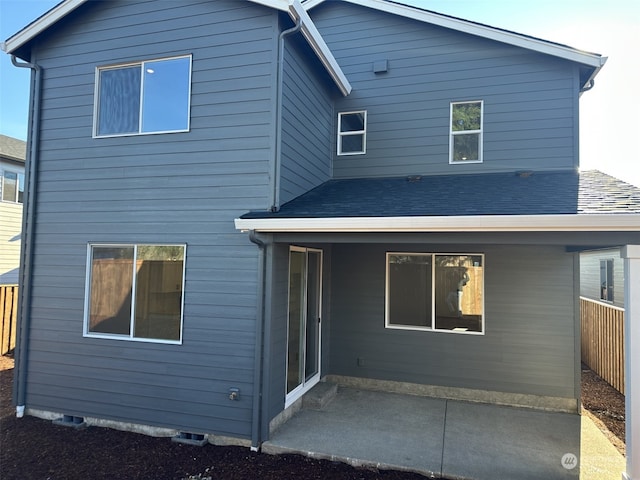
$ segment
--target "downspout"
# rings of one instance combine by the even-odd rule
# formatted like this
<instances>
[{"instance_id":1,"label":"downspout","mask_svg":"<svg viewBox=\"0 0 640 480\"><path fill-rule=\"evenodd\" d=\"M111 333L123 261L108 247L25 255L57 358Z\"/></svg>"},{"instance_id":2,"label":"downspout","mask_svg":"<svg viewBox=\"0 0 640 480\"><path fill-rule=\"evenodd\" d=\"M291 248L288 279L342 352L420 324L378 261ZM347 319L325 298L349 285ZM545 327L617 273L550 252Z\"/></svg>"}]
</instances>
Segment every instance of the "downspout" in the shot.
<instances>
[{"instance_id":1,"label":"downspout","mask_svg":"<svg viewBox=\"0 0 640 480\"><path fill-rule=\"evenodd\" d=\"M256 345L254 359L254 387L252 425L252 438L251 451L258 451L262 440L261 423L262 417L263 373L264 328L265 320L265 285L264 283L266 275L266 243L259 239L256 235L255 230L250 230L249 235L250 241L258 246L259 250L258 292L257 302L256 337Z\"/></svg>"},{"instance_id":2,"label":"downspout","mask_svg":"<svg viewBox=\"0 0 640 480\"><path fill-rule=\"evenodd\" d=\"M32 70L28 128L27 151L25 170L26 195L27 199L23 206L23 214L22 225L23 239L20 256L19 299L18 311L19 327L17 333L17 349L16 366L17 375L15 379L14 398L16 406L16 415L19 419L24 416L25 406L27 373L28 351L30 325L32 268L35 222L35 194L37 175L37 152L39 137L41 82L42 69L34 63L19 63L15 55L11 55L12 64L19 68L27 68Z\"/></svg>"},{"instance_id":3,"label":"downspout","mask_svg":"<svg viewBox=\"0 0 640 480\"><path fill-rule=\"evenodd\" d=\"M275 156L273 176L273 187L272 197L273 201L269 211L276 212L280 209L280 175L282 131L282 102L283 90L282 85L284 74L284 43L285 37L294 34L300 30L302 26L302 18L298 18L295 26L281 32L279 36L278 51L278 65L276 76L276 110L275 127L276 131L275 142Z\"/></svg>"}]
</instances>

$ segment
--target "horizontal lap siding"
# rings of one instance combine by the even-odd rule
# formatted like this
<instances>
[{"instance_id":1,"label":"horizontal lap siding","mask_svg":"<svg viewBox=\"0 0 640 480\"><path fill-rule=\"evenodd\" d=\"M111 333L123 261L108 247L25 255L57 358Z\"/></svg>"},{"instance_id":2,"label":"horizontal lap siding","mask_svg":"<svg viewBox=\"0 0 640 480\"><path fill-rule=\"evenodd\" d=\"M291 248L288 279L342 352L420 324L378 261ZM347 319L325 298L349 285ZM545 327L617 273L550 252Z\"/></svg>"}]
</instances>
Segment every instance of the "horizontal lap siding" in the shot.
<instances>
[{"instance_id":1,"label":"horizontal lap siding","mask_svg":"<svg viewBox=\"0 0 640 480\"><path fill-rule=\"evenodd\" d=\"M244 2L225 1L161 2L89 3L62 23L63 32L50 35L34 55L44 72L36 235L34 258L32 320L27 397L27 407L147 424L244 437L250 436L255 336L257 248L234 229L233 220L247 210L268 207L268 166L273 154L272 125L273 65L277 18L274 11ZM182 346L82 338L87 242L187 243ZM191 131L186 133L92 139L95 68L102 65L192 53ZM228 401L228 388L241 388L240 402Z\"/></svg>"},{"instance_id":2,"label":"horizontal lap siding","mask_svg":"<svg viewBox=\"0 0 640 480\"><path fill-rule=\"evenodd\" d=\"M0 201L0 285L14 284L18 284L18 272L21 242L22 216L23 209L22 204L18 204ZM0 165L0 175L2 171L2 167ZM3 179L0 176L0 185Z\"/></svg>"},{"instance_id":3,"label":"horizontal lap siding","mask_svg":"<svg viewBox=\"0 0 640 480\"><path fill-rule=\"evenodd\" d=\"M600 260L613 260L613 288L614 288L612 305L622 308L624 308L624 262L620 255L619 249L606 250L580 253L580 295L591 299L600 301L601 290L600 279Z\"/></svg>"},{"instance_id":4,"label":"horizontal lap siding","mask_svg":"<svg viewBox=\"0 0 640 480\"><path fill-rule=\"evenodd\" d=\"M576 76L571 64L519 48L365 8L336 2L329 2L311 11L311 15L352 85L353 93L337 102L338 111L368 110L367 151L365 155L335 157L334 172L335 177L386 176L424 174L446 174L512 171L527 169L549 170L574 168L576 161ZM449 129L450 101L484 100L484 160L483 164L449 165ZM388 60L388 73L373 74L373 62Z\"/></svg>"},{"instance_id":5,"label":"horizontal lap siding","mask_svg":"<svg viewBox=\"0 0 640 480\"><path fill-rule=\"evenodd\" d=\"M327 75L318 71L318 65L310 64L315 57L308 46L304 45L297 36L286 38L285 58L282 99L282 152L280 201L284 203L312 189L330 178L331 174L331 163L333 124L333 113L332 100L327 88L321 80Z\"/></svg>"},{"instance_id":6,"label":"horizontal lap siding","mask_svg":"<svg viewBox=\"0 0 640 480\"><path fill-rule=\"evenodd\" d=\"M334 245L332 268L331 373L343 375L464 388L570 398L578 397L574 389L575 352L573 348L575 333L573 283L573 258L560 247L448 246L433 248L426 246L362 246ZM391 251L466 253L485 253L485 335L476 335L385 329L385 253ZM358 357L364 360L364 366L358 366Z\"/></svg>"}]
</instances>

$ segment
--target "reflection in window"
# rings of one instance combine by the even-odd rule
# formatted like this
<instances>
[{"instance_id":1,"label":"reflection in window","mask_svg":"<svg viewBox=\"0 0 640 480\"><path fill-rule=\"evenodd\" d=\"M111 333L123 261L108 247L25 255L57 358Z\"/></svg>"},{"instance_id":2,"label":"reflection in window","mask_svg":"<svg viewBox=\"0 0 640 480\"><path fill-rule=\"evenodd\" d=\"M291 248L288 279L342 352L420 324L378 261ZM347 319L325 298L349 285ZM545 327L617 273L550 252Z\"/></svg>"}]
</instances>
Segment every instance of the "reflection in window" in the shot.
<instances>
[{"instance_id":1,"label":"reflection in window","mask_svg":"<svg viewBox=\"0 0 640 480\"><path fill-rule=\"evenodd\" d=\"M101 246L93 245L90 250L90 260L88 310L86 330L90 336L107 336L115 338L150 339L177 342L181 340L182 307L184 260L185 247L181 245L147 245Z\"/></svg>"},{"instance_id":2,"label":"reflection in window","mask_svg":"<svg viewBox=\"0 0 640 480\"><path fill-rule=\"evenodd\" d=\"M2 176L2 200L8 202L23 203L24 199L24 195L25 177L23 173L5 171Z\"/></svg>"},{"instance_id":3,"label":"reflection in window","mask_svg":"<svg viewBox=\"0 0 640 480\"><path fill-rule=\"evenodd\" d=\"M482 140L483 118L483 102L477 101L475 102L460 102L451 104L450 145L450 163L475 162L482 162Z\"/></svg>"},{"instance_id":4,"label":"reflection in window","mask_svg":"<svg viewBox=\"0 0 640 480\"><path fill-rule=\"evenodd\" d=\"M392 328L482 333L484 329L483 322L484 300L484 276L483 255L448 255L417 253L387 253L386 304L386 327Z\"/></svg>"},{"instance_id":5,"label":"reflection in window","mask_svg":"<svg viewBox=\"0 0 640 480\"><path fill-rule=\"evenodd\" d=\"M602 260L600 262L600 298L605 301L612 302L614 301L614 280L613 273L614 263L612 259Z\"/></svg>"},{"instance_id":6,"label":"reflection in window","mask_svg":"<svg viewBox=\"0 0 640 480\"><path fill-rule=\"evenodd\" d=\"M100 68L98 72L98 100L96 120L96 136L103 136L188 131L189 125L191 56L149 61L121 66Z\"/></svg>"},{"instance_id":7,"label":"reflection in window","mask_svg":"<svg viewBox=\"0 0 640 480\"><path fill-rule=\"evenodd\" d=\"M338 155L345 155L364 154L366 151L366 111L360 111L358 112L349 112L339 113L338 122Z\"/></svg>"}]
</instances>

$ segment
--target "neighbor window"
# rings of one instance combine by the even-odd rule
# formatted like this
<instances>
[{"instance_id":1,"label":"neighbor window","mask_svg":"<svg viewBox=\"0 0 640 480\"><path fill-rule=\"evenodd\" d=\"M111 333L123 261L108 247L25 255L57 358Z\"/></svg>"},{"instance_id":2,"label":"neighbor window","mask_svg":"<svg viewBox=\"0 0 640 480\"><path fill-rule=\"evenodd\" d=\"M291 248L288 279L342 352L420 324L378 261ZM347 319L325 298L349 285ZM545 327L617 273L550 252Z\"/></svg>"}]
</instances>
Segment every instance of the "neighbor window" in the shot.
<instances>
[{"instance_id":1,"label":"neighbor window","mask_svg":"<svg viewBox=\"0 0 640 480\"><path fill-rule=\"evenodd\" d=\"M484 256L480 254L461 254L399 253L388 252L386 258L386 301L385 324L387 328L476 333L484 333Z\"/></svg>"},{"instance_id":2,"label":"neighbor window","mask_svg":"<svg viewBox=\"0 0 640 480\"><path fill-rule=\"evenodd\" d=\"M162 59L98 68L97 73L95 127L94 136L111 136L188 131L189 127L191 68L191 55L173 58Z\"/></svg>"},{"instance_id":3,"label":"neighbor window","mask_svg":"<svg viewBox=\"0 0 640 480\"><path fill-rule=\"evenodd\" d=\"M366 111L359 111L355 112L347 112L339 113L338 122L338 138L337 142L338 148L338 155L349 155L362 154L366 153L366 128L367 116Z\"/></svg>"},{"instance_id":4,"label":"neighbor window","mask_svg":"<svg viewBox=\"0 0 640 480\"><path fill-rule=\"evenodd\" d=\"M182 323L185 245L90 245L88 255L87 294L85 310L85 335L111 338L181 343Z\"/></svg>"},{"instance_id":5,"label":"neighbor window","mask_svg":"<svg viewBox=\"0 0 640 480\"><path fill-rule=\"evenodd\" d=\"M477 163L482 162L483 134L483 101L474 101L472 102L457 102L451 103L450 140L450 163Z\"/></svg>"},{"instance_id":6,"label":"neighbor window","mask_svg":"<svg viewBox=\"0 0 640 480\"><path fill-rule=\"evenodd\" d=\"M2 200L8 202L19 203L23 203L24 199L24 193L25 177L23 173L8 171L4 171L2 177Z\"/></svg>"},{"instance_id":7,"label":"neighbor window","mask_svg":"<svg viewBox=\"0 0 640 480\"><path fill-rule=\"evenodd\" d=\"M612 302L614 301L614 290L613 265L614 263L612 259L606 260L600 260L600 298L605 301Z\"/></svg>"}]
</instances>

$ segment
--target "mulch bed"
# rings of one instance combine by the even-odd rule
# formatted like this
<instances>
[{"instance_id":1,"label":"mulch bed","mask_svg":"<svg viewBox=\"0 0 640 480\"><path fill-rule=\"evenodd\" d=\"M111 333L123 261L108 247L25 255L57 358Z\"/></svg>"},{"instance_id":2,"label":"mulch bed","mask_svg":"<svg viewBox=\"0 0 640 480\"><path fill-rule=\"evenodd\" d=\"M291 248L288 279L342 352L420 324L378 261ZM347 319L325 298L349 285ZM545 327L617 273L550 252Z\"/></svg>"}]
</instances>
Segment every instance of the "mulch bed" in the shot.
<instances>
[{"instance_id":1,"label":"mulch bed","mask_svg":"<svg viewBox=\"0 0 640 480\"><path fill-rule=\"evenodd\" d=\"M281 455L275 456L251 452L248 448L212 446L196 447L175 443L166 438L155 438L144 435L96 427L79 430L53 425L52 422L32 417L16 418L11 403L11 383L13 375L13 359L0 356L0 479L5 480L137 480L251 480L255 479L272 480L326 479L349 480L424 480L424 476L412 473L384 470L354 468L342 463L311 459L297 455ZM618 449L624 451L624 397L586 367L582 369L582 399L586 414L591 415Z\"/></svg>"}]
</instances>

